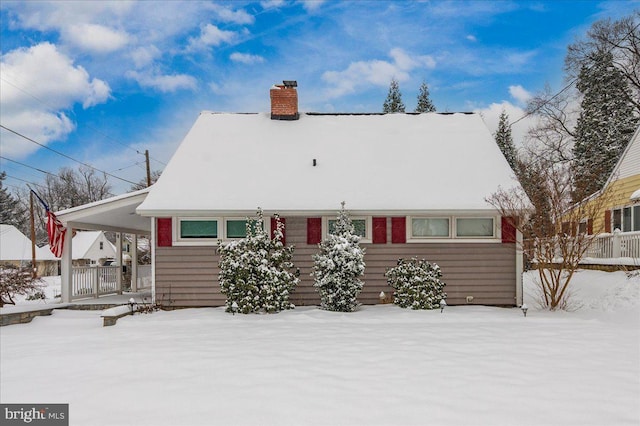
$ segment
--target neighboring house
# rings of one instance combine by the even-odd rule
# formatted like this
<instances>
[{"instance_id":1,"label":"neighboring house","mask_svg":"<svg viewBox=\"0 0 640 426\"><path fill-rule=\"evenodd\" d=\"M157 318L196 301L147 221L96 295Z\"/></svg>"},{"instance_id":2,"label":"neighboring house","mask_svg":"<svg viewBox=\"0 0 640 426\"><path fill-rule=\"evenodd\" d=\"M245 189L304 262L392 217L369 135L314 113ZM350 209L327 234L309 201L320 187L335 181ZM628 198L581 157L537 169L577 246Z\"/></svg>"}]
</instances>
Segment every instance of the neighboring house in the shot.
<instances>
[{"instance_id":1,"label":"neighboring house","mask_svg":"<svg viewBox=\"0 0 640 426\"><path fill-rule=\"evenodd\" d=\"M479 304L513 306L522 303L522 254L515 243L521 236L486 200L493 192L518 186L510 168L480 116L472 113L344 114L300 113L294 81L271 88L271 113L201 113L153 187L59 212L58 217L67 229L66 242L71 243L70 229L97 229L141 235L151 235L153 298L160 306L222 306L226 299L220 292L217 244L243 237L246 217L254 216L258 206L264 210L267 228L271 229L275 213L284 219L286 244L296 246L293 260L300 273L300 283L290 299L297 305L316 305L320 302L310 275L313 266L312 255L318 252L318 243L325 237L344 200L366 249L364 286L358 300L365 304L380 303L379 292L391 293L383 273L400 259L415 256L438 264L442 270L449 304ZM70 248L65 242L62 264L62 301L72 298Z\"/></svg>"},{"instance_id":2,"label":"neighboring house","mask_svg":"<svg viewBox=\"0 0 640 426\"><path fill-rule=\"evenodd\" d=\"M20 267L29 266L32 261L32 244L30 239L28 238L12 225L0 224L0 264L11 264ZM59 274L58 269L59 259L54 256L47 246L41 247L36 247L36 263L38 276L55 275Z\"/></svg>"},{"instance_id":3,"label":"neighboring house","mask_svg":"<svg viewBox=\"0 0 640 426\"><path fill-rule=\"evenodd\" d=\"M221 306L225 300L218 283L218 240L229 241L245 236L245 217L254 215L258 206L264 210L267 228L272 228L274 213L284 218L286 244L295 245L294 263L300 270L300 283L291 299L298 305L315 305L320 303L310 275L318 243L327 235L328 227L344 200L366 249L364 287L358 299L365 304L378 303L380 291L390 292L384 276L385 269L395 266L398 259L415 256L441 265L449 304L467 303L511 306L521 303L521 255L515 247L516 231L484 200L500 188L516 187L510 168L480 116L472 113L382 114L349 114L299 113L296 86L287 82L271 89L272 114L202 113L136 212L153 220L155 242L153 259L156 303L167 306Z\"/></svg>"},{"instance_id":4,"label":"neighboring house","mask_svg":"<svg viewBox=\"0 0 640 426\"><path fill-rule=\"evenodd\" d=\"M73 238L72 242L73 246L72 255L74 265L80 266L83 265L103 265L105 261L115 259L116 255L116 246L110 242L102 231L78 231Z\"/></svg>"},{"instance_id":5,"label":"neighboring house","mask_svg":"<svg viewBox=\"0 0 640 426\"><path fill-rule=\"evenodd\" d=\"M598 210L595 214L593 220L583 220L579 225L563 223L563 229L576 229L580 232L596 235L595 239L581 263L595 265L618 265L640 267L640 126L633 135L602 189L583 201L587 205L597 206Z\"/></svg>"}]
</instances>

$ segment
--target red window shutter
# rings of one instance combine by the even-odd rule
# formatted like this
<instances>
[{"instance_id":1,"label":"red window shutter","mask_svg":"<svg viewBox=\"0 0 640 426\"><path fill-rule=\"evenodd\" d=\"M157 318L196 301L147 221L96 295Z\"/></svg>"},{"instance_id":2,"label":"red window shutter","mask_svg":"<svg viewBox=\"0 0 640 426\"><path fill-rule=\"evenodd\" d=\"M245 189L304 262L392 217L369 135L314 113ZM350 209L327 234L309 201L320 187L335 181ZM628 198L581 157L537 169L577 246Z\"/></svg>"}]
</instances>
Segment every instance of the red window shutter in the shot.
<instances>
[{"instance_id":1,"label":"red window shutter","mask_svg":"<svg viewBox=\"0 0 640 426\"><path fill-rule=\"evenodd\" d=\"M399 244L406 243L406 217L391 217L392 225L392 243Z\"/></svg>"},{"instance_id":2,"label":"red window shutter","mask_svg":"<svg viewBox=\"0 0 640 426\"><path fill-rule=\"evenodd\" d=\"M587 222L587 234L589 235L593 235L593 219L588 219Z\"/></svg>"},{"instance_id":3,"label":"red window shutter","mask_svg":"<svg viewBox=\"0 0 640 426\"><path fill-rule=\"evenodd\" d=\"M277 223L275 217L271 217L271 239L275 238L275 232L277 227ZM279 219L283 226L283 236L282 241L283 245L286 245L286 219L281 217Z\"/></svg>"},{"instance_id":4,"label":"red window shutter","mask_svg":"<svg viewBox=\"0 0 640 426\"><path fill-rule=\"evenodd\" d=\"M387 240L387 217L372 217L372 226L373 230L372 241L375 244L386 244Z\"/></svg>"},{"instance_id":5,"label":"red window shutter","mask_svg":"<svg viewBox=\"0 0 640 426\"><path fill-rule=\"evenodd\" d=\"M157 218L156 222L157 242L157 247L172 247L172 218Z\"/></svg>"},{"instance_id":6,"label":"red window shutter","mask_svg":"<svg viewBox=\"0 0 640 426\"><path fill-rule=\"evenodd\" d=\"M307 218L307 244L317 244L321 242L322 238L322 218Z\"/></svg>"},{"instance_id":7,"label":"red window shutter","mask_svg":"<svg viewBox=\"0 0 640 426\"><path fill-rule=\"evenodd\" d=\"M611 210L606 210L605 213L604 218L604 222L605 232L607 233L611 233L612 231L612 215Z\"/></svg>"},{"instance_id":8,"label":"red window shutter","mask_svg":"<svg viewBox=\"0 0 640 426\"><path fill-rule=\"evenodd\" d=\"M502 243L516 243L516 233L515 218L511 217L501 217L502 239Z\"/></svg>"}]
</instances>

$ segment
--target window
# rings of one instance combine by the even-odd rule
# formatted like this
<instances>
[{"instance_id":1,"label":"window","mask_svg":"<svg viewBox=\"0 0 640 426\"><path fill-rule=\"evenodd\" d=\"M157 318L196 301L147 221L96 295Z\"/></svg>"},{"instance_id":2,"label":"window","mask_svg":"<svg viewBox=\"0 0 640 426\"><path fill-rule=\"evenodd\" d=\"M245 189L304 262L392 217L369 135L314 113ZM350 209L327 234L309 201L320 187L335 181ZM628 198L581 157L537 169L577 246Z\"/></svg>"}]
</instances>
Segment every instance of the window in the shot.
<instances>
[{"instance_id":1,"label":"window","mask_svg":"<svg viewBox=\"0 0 640 426\"><path fill-rule=\"evenodd\" d=\"M179 240L190 239L214 239L218 238L218 221L214 219L179 219Z\"/></svg>"},{"instance_id":2,"label":"window","mask_svg":"<svg viewBox=\"0 0 640 426\"><path fill-rule=\"evenodd\" d=\"M456 237L468 237L472 238L485 237L494 237L495 234L494 229L494 218L456 218Z\"/></svg>"},{"instance_id":3,"label":"window","mask_svg":"<svg viewBox=\"0 0 640 426\"><path fill-rule=\"evenodd\" d=\"M100 241L99 244L99 250L103 250L104 248L104 242Z\"/></svg>"},{"instance_id":4,"label":"window","mask_svg":"<svg viewBox=\"0 0 640 426\"><path fill-rule=\"evenodd\" d=\"M360 237L360 242L365 243L371 243L372 227L372 223L371 216L355 216L350 218L354 228L354 233ZM323 235L328 235L333 233L337 219L334 217L328 218L324 216L322 223L323 231Z\"/></svg>"},{"instance_id":5,"label":"window","mask_svg":"<svg viewBox=\"0 0 640 426\"><path fill-rule=\"evenodd\" d=\"M449 218L411 218L411 236L414 238L426 238L443 237L448 238L450 235L450 222Z\"/></svg>"},{"instance_id":6,"label":"window","mask_svg":"<svg viewBox=\"0 0 640 426\"><path fill-rule=\"evenodd\" d=\"M632 216L631 218L632 211L631 207L625 207L623 210L622 216L623 216L622 222L623 222L622 226L622 230L626 232L631 231L632 229Z\"/></svg>"},{"instance_id":7,"label":"window","mask_svg":"<svg viewBox=\"0 0 640 426\"><path fill-rule=\"evenodd\" d=\"M633 230L636 231L640 231L640 205L633 207Z\"/></svg>"},{"instance_id":8,"label":"window","mask_svg":"<svg viewBox=\"0 0 640 426\"><path fill-rule=\"evenodd\" d=\"M225 221L226 231L226 238L242 238L246 237L246 225L247 221L242 219L228 219Z\"/></svg>"},{"instance_id":9,"label":"window","mask_svg":"<svg viewBox=\"0 0 640 426\"><path fill-rule=\"evenodd\" d=\"M613 211L612 231L613 230L618 229L622 230L622 213L621 209L617 209Z\"/></svg>"},{"instance_id":10,"label":"window","mask_svg":"<svg viewBox=\"0 0 640 426\"><path fill-rule=\"evenodd\" d=\"M367 223L366 219L352 219L352 223L354 228L355 234L362 238L366 238ZM335 225L337 221L336 219L328 219L328 233L333 234L335 229Z\"/></svg>"}]
</instances>

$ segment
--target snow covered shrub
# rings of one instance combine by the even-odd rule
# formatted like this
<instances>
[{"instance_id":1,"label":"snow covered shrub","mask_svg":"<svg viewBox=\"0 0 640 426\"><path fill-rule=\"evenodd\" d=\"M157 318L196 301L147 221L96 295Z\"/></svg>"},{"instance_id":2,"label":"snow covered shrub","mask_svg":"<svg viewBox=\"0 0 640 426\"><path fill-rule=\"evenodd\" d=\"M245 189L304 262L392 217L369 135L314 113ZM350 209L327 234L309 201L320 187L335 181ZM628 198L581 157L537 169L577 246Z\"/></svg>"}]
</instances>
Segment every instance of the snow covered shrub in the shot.
<instances>
[{"instance_id":1,"label":"snow covered shrub","mask_svg":"<svg viewBox=\"0 0 640 426\"><path fill-rule=\"evenodd\" d=\"M353 311L358 307L357 297L363 287L363 283L359 278L364 272L365 267L364 258L365 250L359 246L360 237L355 234L354 226L342 202L342 208L335 222L330 224L330 232L327 238L320 243L320 253L313 255L314 265L312 275L315 281L314 286L321 297L321 308L332 311L349 312Z\"/></svg>"},{"instance_id":2,"label":"snow covered shrub","mask_svg":"<svg viewBox=\"0 0 640 426\"><path fill-rule=\"evenodd\" d=\"M42 280L32 277L31 268L20 268L10 264L6 265L0 265L0 307L9 304L15 305L13 298L17 295L23 295L27 296L38 292L42 292Z\"/></svg>"},{"instance_id":3,"label":"snow covered shrub","mask_svg":"<svg viewBox=\"0 0 640 426\"><path fill-rule=\"evenodd\" d=\"M222 293L226 295L226 311L245 313L266 312L271 313L293 308L293 304L289 302L289 296L299 282L298 275L291 260L294 248L290 246L286 246L282 243L284 226L277 215L273 240L264 228L263 212L259 208L256 218L247 219L245 238L227 243L219 242L218 251L220 255L219 265L220 269L219 279Z\"/></svg>"},{"instance_id":4,"label":"snow covered shrub","mask_svg":"<svg viewBox=\"0 0 640 426\"><path fill-rule=\"evenodd\" d=\"M420 260L416 258L409 259L399 259L397 266L391 268L386 271L385 276L389 285L395 290L394 295L394 304L404 308L410 307L413 309L434 309L440 307L440 301L447 298L444 289L445 283L441 281L442 275L441 271L438 265L429 263L425 260Z\"/></svg>"}]
</instances>

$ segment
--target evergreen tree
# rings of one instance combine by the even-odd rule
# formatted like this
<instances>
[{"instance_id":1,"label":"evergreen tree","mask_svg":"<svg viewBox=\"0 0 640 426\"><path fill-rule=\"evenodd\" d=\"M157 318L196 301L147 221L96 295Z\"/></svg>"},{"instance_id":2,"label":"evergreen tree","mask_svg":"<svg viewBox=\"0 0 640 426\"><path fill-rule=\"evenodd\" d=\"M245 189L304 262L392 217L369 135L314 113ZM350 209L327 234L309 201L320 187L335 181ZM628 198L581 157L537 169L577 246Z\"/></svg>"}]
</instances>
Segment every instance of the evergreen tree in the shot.
<instances>
[{"instance_id":1,"label":"evergreen tree","mask_svg":"<svg viewBox=\"0 0 640 426\"><path fill-rule=\"evenodd\" d=\"M28 226L26 219L26 211L17 200L8 191L3 185L3 182L6 177L6 172L0 172L0 223L14 226L23 232Z\"/></svg>"},{"instance_id":2,"label":"evergreen tree","mask_svg":"<svg viewBox=\"0 0 640 426\"><path fill-rule=\"evenodd\" d=\"M415 112L419 113L428 112L435 112L436 108L430 98L429 94L429 90L427 84L423 81L419 89L419 93L417 99L417 104Z\"/></svg>"},{"instance_id":3,"label":"evergreen tree","mask_svg":"<svg viewBox=\"0 0 640 426\"><path fill-rule=\"evenodd\" d=\"M402 100L402 96L399 89L399 85L397 80L394 77L391 81L388 94L386 99L383 105L383 113L405 112L405 106Z\"/></svg>"},{"instance_id":4,"label":"evergreen tree","mask_svg":"<svg viewBox=\"0 0 640 426\"><path fill-rule=\"evenodd\" d=\"M293 304L289 302L289 297L299 282L298 273L292 262L293 246L286 246L282 243L284 226L277 215L273 240L264 228L263 212L259 208L256 218L247 220L245 238L227 243L220 243L218 250L220 254L219 264L220 270L219 279L222 293L227 296L226 307L227 312L238 312L246 314L260 312L274 313L281 310L294 308Z\"/></svg>"},{"instance_id":5,"label":"evergreen tree","mask_svg":"<svg viewBox=\"0 0 640 426\"><path fill-rule=\"evenodd\" d=\"M498 129L494 135L497 144L509 164L514 172L518 173L518 161L516 149L513 141L510 123L509 122L509 117L505 110L503 109L499 117Z\"/></svg>"},{"instance_id":6,"label":"evergreen tree","mask_svg":"<svg viewBox=\"0 0 640 426\"><path fill-rule=\"evenodd\" d=\"M633 107L629 101L629 89L620 70L614 67L612 53L600 50L591 66L583 66L578 77L577 88L583 95L580 115L575 129L574 160L574 201L578 201L602 188L621 154L629 141L638 124L638 118L634 114Z\"/></svg>"},{"instance_id":7,"label":"evergreen tree","mask_svg":"<svg viewBox=\"0 0 640 426\"><path fill-rule=\"evenodd\" d=\"M389 285L395 290L394 295L394 304L404 308L409 307L413 309L435 309L439 307L442 300L446 299L447 295L444 291L445 283L441 281L442 275L441 270L437 264L432 264L423 259L412 258L410 259L399 259L397 266L386 271L385 276Z\"/></svg>"},{"instance_id":8,"label":"evergreen tree","mask_svg":"<svg viewBox=\"0 0 640 426\"><path fill-rule=\"evenodd\" d=\"M315 279L314 286L320 295L321 301L321 308L332 311L349 312L354 311L358 306L357 297L363 287L363 283L359 278L364 272L365 267L364 258L365 250L359 246L360 237L355 234L354 227L343 202L336 221L328 236L320 245L320 253L313 255L314 265L312 275Z\"/></svg>"}]
</instances>

